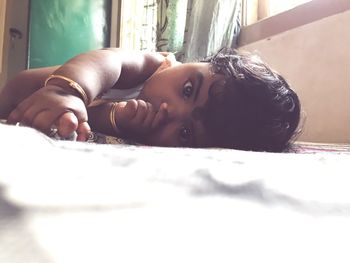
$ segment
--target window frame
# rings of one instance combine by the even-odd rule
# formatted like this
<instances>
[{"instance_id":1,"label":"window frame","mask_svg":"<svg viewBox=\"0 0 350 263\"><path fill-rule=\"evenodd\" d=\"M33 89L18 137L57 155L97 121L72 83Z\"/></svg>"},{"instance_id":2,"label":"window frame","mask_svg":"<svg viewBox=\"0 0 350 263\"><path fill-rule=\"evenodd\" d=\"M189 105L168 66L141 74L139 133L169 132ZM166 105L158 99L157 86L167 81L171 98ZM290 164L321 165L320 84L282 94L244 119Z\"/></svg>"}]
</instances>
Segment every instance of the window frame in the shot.
<instances>
[{"instance_id":1,"label":"window frame","mask_svg":"<svg viewBox=\"0 0 350 263\"><path fill-rule=\"evenodd\" d=\"M268 17L246 26L244 26L244 15L242 15L242 26L238 42L238 46L243 46L272 36L292 29L321 19L333 15L350 10L350 0L312 0L312 1L299 5L294 8L272 16ZM243 12L245 12L244 2L249 0L242 0Z\"/></svg>"}]
</instances>

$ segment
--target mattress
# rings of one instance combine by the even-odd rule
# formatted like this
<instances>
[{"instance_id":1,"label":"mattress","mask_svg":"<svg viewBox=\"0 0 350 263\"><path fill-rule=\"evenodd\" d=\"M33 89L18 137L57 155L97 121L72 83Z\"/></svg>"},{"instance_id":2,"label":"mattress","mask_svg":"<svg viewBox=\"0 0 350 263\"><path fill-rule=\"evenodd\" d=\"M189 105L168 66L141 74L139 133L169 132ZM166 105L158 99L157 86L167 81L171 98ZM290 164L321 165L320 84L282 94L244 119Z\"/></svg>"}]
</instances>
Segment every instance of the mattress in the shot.
<instances>
[{"instance_id":1,"label":"mattress","mask_svg":"<svg viewBox=\"0 0 350 263\"><path fill-rule=\"evenodd\" d=\"M149 147L136 145L83 143L53 140L30 128L0 124L1 167L0 184L0 262L85 262L177 262L349 262L350 226L350 180L349 173L350 155L347 147L317 150L318 145L301 143L294 146L294 152L284 153L253 152L223 149L201 149Z\"/></svg>"}]
</instances>

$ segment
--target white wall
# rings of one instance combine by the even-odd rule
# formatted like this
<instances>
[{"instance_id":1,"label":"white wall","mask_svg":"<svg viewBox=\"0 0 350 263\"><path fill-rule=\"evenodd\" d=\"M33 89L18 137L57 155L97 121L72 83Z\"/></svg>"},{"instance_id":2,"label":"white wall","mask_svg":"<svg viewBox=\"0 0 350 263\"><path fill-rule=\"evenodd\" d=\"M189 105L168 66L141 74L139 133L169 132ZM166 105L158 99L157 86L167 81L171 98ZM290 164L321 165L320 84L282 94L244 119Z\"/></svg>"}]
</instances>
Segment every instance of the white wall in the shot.
<instances>
[{"instance_id":1,"label":"white wall","mask_svg":"<svg viewBox=\"0 0 350 263\"><path fill-rule=\"evenodd\" d=\"M350 143L350 10L290 30L271 37L240 47L244 50L255 51L266 61L286 78L299 95L306 117L303 132L298 140L318 142Z\"/></svg>"}]
</instances>

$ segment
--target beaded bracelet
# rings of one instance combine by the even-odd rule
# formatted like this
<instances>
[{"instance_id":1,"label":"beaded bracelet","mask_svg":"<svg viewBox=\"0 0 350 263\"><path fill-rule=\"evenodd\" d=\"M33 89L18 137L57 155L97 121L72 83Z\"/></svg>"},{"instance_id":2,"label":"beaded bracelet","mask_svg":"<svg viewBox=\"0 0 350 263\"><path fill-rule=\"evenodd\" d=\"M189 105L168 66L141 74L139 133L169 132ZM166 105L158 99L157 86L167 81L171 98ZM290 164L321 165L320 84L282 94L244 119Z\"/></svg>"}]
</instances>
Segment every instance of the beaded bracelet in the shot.
<instances>
[{"instance_id":1,"label":"beaded bracelet","mask_svg":"<svg viewBox=\"0 0 350 263\"><path fill-rule=\"evenodd\" d=\"M67 77L60 75L50 75L45 81L44 86L47 86L48 81L55 78L64 80L68 82L69 86L79 93L85 105L88 106L90 103L90 101L85 91L78 83Z\"/></svg>"}]
</instances>

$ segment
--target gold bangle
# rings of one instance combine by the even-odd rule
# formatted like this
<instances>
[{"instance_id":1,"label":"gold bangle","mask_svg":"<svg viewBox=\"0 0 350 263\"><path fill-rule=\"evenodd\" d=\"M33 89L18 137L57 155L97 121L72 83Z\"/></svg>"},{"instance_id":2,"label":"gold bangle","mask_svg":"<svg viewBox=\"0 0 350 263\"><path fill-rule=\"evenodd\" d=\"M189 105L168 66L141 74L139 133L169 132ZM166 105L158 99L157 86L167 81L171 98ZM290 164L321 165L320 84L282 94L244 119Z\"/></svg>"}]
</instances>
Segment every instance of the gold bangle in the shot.
<instances>
[{"instance_id":1,"label":"gold bangle","mask_svg":"<svg viewBox=\"0 0 350 263\"><path fill-rule=\"evenodd\" d=\"M60 75L50 75L45 81L44 86L47 86L48 81L55 78L60 79L67 81L70 87L77 91L80 95L85 105L88 106L90 103L90 101L85 91L78 83L67 77Z\"/></svg>"},{"instance_id":2,"label":"gold bangle","mask_svg":"<svg viewBox=\"0 0 350 263\"><path fill-rule=\"evenodd\" d=\"M115 111L117 104L116 102L113 102L111 108L109 116L110 119L110 123L113 129L117 134L118 135L120 135L120 129L117 127L115 115Z\"/></svg>"}]
</instances>

